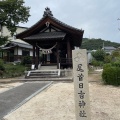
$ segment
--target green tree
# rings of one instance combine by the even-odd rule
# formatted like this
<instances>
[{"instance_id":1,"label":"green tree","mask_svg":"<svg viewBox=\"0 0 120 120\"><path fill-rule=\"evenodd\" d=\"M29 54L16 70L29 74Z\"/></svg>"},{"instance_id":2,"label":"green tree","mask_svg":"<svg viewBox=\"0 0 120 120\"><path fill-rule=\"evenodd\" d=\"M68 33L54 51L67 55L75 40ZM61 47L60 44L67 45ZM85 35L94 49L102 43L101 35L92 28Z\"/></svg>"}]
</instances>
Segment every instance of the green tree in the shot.
<instances>
[{"instance_id":1,"label":"green tree","mask_svg":"<svg viewBox=\"0 0 120 120\"><path fill-rule=\"evenodd\" d=\"M116 50L114 51L113 51L111 55L113 60L113 62L120 62L120 50Z\"/></svg>"},{"instance_id":2,"label":"green tree","mask_svg":"<svg viewBox=\"0 0 120 120\"><path fill-rule=\"evenodd\" d=\"M92 56L96 59L94 60L100 61L104 61L104 60L106 53L105 54L104 50L98 49L97 51L93 52L92 51Z\"/></svg>"},{"instance_id":3,"label":"green tree","mask_svg":"<svg viewBox=\"0 0 120 120\"><path fill-rule=\"evenodd\" d=\"M0 46L5 44L8 40L8 37L6 35L5 37L1 36L0 37ZM1 48L0 50L1 52Z\"/></svg>"},{"instance_id":4,"label":"green tree","mask_svg":"<svg viewBox=\"0 0 120 120\"><path fill-rule=\"evenodd\" d=\"M16 31L17 27L16 27L20 22L23 23L28 21L28 17L31 15L29 13L30 7L28 7L24 6L24 0L4 0L0 1L0 22L1 26L5 25L11 33L12 36Z\"/></svg>"},{"instance_id":5,"label":"green tree","mask_svg":"<svg viewBox=\"0 0 120 120\"><path fill-rule=\"evenodd\" d=\"M106 55L104 59L104 62L107 63L111 63L112 61L112 56L110 55Z\"/></svg>"},{"instance_id":6,"label":"green tree","mask_svg":"<svg viewBox=\"0 0 120 120\"><path fill-rule=\"evenodd\" d=\"M120 51L118 50L116 50L112 52L112 57L119 57L120 55Z\"/></svg>"},{"instance_id":7,"label":"green tree","mask_svg":"<svg viewBox=\"0 0 120 120\"><path fill-rule=\"evenodd\" d=\"M81 47L82 49L93 50L101 49L103 46L103 42L105 46L112 46L116 48L118 48L120 45L120 43L110 42L112 41L103 40L100 38L97 39L93 38L89 39L87 38L83 38L82 44Z\"/></svg>"}]
</instances>

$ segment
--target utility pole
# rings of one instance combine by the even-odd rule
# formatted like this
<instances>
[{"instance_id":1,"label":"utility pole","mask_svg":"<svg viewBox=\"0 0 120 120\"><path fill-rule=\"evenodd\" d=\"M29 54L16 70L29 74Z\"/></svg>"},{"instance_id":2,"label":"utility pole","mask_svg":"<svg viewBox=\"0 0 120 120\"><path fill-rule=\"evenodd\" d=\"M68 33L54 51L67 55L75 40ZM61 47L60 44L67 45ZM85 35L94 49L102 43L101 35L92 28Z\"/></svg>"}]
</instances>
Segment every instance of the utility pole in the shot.
<instances>
[{"instance_id":1,"label":"utility pole","mask_svg":"<svg viewBox=\"0 0 120 120\"><path fill-rule=\"evenodd\" d=\"M118 20L118 30L120 30L119 26L120 26L119 24L120 18L116 19Z\"/></svg>"}]
</instances>

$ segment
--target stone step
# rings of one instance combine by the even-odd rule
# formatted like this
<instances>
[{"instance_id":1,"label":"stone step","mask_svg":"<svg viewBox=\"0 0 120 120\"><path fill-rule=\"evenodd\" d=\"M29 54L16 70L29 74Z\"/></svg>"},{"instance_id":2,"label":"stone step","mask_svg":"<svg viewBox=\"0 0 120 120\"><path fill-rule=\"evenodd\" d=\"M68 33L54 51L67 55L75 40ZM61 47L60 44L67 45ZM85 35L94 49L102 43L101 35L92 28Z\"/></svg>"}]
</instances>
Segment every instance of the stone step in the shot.
<instances>
[{"instance_id":1,"label":"stone step","mask_svg":"<svg viewBox=\"0 0 120 120\"><path fill-rule=\"evenodd\" d=\"M52 70L57 69L57 68L56 64L55 66L42 66L38 69L43 70Z\"/></svg>"},{"instance_id":2,"label":"stone step","mask_svg":"<svg viewBox=\"0 0 120 120\"><path fill-rule=\"evenodd\" d=\"M35 73L58 73L58 70L44 70L46 71L41 70L39 71L32 71L30 72L34 74Z\"/></svg>"},{"instance_id":3,"label":"stone step","mask_svg":"<svg viewBox=\"0 0 120 120\"><path fill-rule=\"evenodd\" d=\"M19 82L26 81L66 81L73 82L73 78L71 77L61 77L63 78L60 77L56 78L58 77L50 78L51 77L47 78L43 77L44 78L24 78L26 79L22 78L24 79L19 79ZM17 79L16 81L18 81Z\"/></svg>"},{"instance_id":4,"label":"stone step","mask_svg":"<svg viewBox=\"0 0 120 120\"><path fill-rule=\"evenodd\" d=\"M27 72L25 78L38 78L49 77L47 78L51 77L49 78L54 77L60 77L60 70L37 70L33 71L28 71L28 74Z\"/></svg>"},{"instance_id":5,"label":"stone step","mask_svg":"<svg viewBox=\"0 0 120 120\"><path fill-rule=\"evenodd\" d=\"M37 76L31 76L31 75L25 78L49 78L47 79L52 78L59 78L59 76L57 75L51 75L43 76L45 75Z\"/></svg>"},{"instance_id":6,"label":"stone step","mask_svg":"<svg viewBox=\"0 0 120 120\"><path fill-rule=\"evenodd\" d=\"M46 73L33 73L35 74L32 73L28 76L50 76L57 75L58 77L58 74L50 73L52 74Z\"/></svg>"}]
</instances>

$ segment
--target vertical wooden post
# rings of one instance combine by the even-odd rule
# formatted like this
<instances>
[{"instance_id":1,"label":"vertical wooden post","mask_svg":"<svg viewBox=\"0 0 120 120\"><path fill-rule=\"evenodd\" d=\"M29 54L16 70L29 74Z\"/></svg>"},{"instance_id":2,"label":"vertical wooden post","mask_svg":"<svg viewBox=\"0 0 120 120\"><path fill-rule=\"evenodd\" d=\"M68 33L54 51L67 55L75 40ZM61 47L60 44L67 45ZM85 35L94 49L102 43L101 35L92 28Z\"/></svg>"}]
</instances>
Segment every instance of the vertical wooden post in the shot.
<instances>
[{"instance_id":1,"label":"vertical wooden post","mask_svg":"<svg viewBox=\"0 0 120 120\"><path fill-rule=\"evenodd\" d=\"M45 59L44 54L43 53L42 58L43 56L42 61L44 65L44 61Z\"/></svg>"},{"instance_id":2,"label":"vertical wooden post","mask_svg":"<svg viewBox=\"0 0 120 120\"><path fill-rule=\"evenodd\" d=\"M59 46L58 42L56 47L57 53L57 69L59 69Z\"/></svg>"},{"instance_id":3,"label":"vertical wooden post","mask_svg":"<svg viewBox=\"0 0 120 120\"><path fill-rule=\"evenodd\" d=\"M71 53L70 55L71 49L70 42L68 38L67 41L67 57L68 59L71 58Z\"/></svg>"},{"instance_id":4,"label":"vertical wooden post","mask_svg":"<svg viewBox=\"0 0 120 120\"><path fill-rule=\"evenodd\" d=\"M38 69L39 59L39 55L37 54L39 54L38 50L39 50L37 46L36 47L36 69Z\"/></svg>"},{"instance_id":5,"label":"vertical wooden post","mask_svg":"<svg viewBox=\"0 0 120 120\"><path fill-rule=\"evenodd\" d=\"M3 56L4 54L2 50L2 59L5 57Z\"/></svg>"},{"instance_id":6,"label":"vertical wooden post","mask_svg":"<svg viewBox=\"0 0 120 120\"><path fill-rule=\"evenodd\" d=\"M33 57L32 64L35 64L35 45L33 45Z\"/></svg>"},{"instance_id":7,"label":"vertical wooden post","mask_svg":"<svg viewBox=\"0 0 120 120\"><path fill-rule=\"evenodd\" d=\"M38 65L40 62L40 54L39 47L37 51L38 53Z\"/></svg>"},{"instance_id":8,"label":"vertical wooden post","mask_svg":"<svg viewBox=\"0 0 120 120\"><path fill-rule=\"evenodd\" d=\"M72 52L70 44L70 40L68 38L67 41L67 60L68 58L67 63L71 63L70 57L71 59L72 57Z\"/></svg>"},{"instance_id":9,"label":"vertical wooden post","mask_svg":"<svg viewBox=\"0 0 120 120\"><path fill-rule=\"evenodd\" d=\"M18 45L17 47L17 61L18 59Z\"/></svg>"},{"instance_id":10,"label":"vertical wooden post","mask_svg":"<svg viewBox=\"0 0 120 120\"><path fill-rule=\"evenodd\" d=\"M87 60L87 54L85 49L77 49L79 50L74 50L72 51L73 61L73 67L74 81L75 101L75 106L76 120L88 120L92 119L90 117L90 109L89 94L88 79L88 75Z\"/></svg>"}]
</instances>

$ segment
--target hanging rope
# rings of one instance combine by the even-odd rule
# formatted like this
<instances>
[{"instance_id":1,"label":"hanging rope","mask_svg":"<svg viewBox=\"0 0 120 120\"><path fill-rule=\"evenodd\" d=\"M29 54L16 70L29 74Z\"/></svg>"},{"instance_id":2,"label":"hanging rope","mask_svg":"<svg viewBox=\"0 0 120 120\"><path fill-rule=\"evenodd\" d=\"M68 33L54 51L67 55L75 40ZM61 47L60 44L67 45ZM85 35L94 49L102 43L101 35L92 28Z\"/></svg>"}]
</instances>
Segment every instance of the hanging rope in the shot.
<instances>
[{"instance_id":1,"label":"hanging rope","mask_svg":"<svg viewBox=\"0 0 120 120\"><path fill-rule=\"evenodd\" d=\"M42 50L42 54L51 54L52 53L52 49L56 47L57 43L52 47L48 49L45 49L38 46L36 42L36 46L40 49L41 52Z\"/></svg>"}]
</instances>

